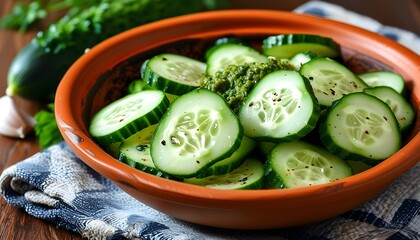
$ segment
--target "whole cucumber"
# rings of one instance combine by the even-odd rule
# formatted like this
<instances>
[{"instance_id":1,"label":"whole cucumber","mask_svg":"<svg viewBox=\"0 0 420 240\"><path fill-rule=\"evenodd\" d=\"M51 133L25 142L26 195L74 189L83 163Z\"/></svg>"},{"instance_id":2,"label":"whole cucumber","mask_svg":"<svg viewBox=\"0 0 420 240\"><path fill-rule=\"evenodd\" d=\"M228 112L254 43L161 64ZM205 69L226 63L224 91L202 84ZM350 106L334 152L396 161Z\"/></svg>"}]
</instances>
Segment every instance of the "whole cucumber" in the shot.
<instances>
[{"instance_id":1,"label":"whole cucumber","mask_svg":"<svg viewBox=\"0 0 420 240\"><path fill-rule=\"evenodd\" d=\"M69 67L89 48L111 36L137 26L160 19L201 11L204 2L195 0L105 0L100 3L84 10L73 16L66 16L50 26L45 32L40 32L14 59L9 69L8 76L6 94L11 96L15 95L32 100L47 102L53 101L56 89L61 79Z\"/></svg>"}]
</instances>

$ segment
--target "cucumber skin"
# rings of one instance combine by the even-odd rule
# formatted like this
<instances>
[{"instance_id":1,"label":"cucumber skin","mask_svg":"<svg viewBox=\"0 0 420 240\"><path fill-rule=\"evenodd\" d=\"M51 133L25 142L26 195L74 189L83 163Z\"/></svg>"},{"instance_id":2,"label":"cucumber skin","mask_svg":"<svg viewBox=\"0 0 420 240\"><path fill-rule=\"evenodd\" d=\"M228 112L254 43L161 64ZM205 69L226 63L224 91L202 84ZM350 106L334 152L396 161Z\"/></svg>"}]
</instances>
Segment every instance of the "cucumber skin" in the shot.
<instances>
[{"instance_id":1,"label":"cucumber skin","mask_svg":"<svg viewBox=\"0 0 420 240\"><path fill-rule=\"evenodd\" d=\"M125 155L122 153L121 152L118 158L120 161L132 167L144 172L160 177L173 180L182 181L183 179L181 178L177 178L173 176L163 173L156 168L149 167L145 165L139 163L129 158Z\"/></svg>"},{"instance_id":2,"label":"cucumber skin","mask_svg":"<svg viewBox=\"0 0 420 240\"><path fill-rule=\"evenodd\" d=\"M66 16L51 26L44 32L38 34L15 58L12 62L8 74L8 88L6 92L9 95L16 95L27 99L45 102L53 102L56 89L58 85L68 68L89 48L111 36L137 26L160 19L200 11L201 2L192 0L172 0L168 9L168 0L122 0L116 1L107 0L89 8L72 17Z\"/></svg>"},{"instance_id":3,"label":"cucumber skin","mask_svg":"<svg viewBox=\"0 0 420 240\"><path fill-rule=\"evenodd\" d=\"M265 168L264 187L264 188L269 189L285 189L287 188L282 180L272 168L269 164L267 160L264 166Z\"/></svg>"},{"instance_id":4,"label":"cucumber skin","mask_svg":"<svg viewBox=\"0 0 420 240\"><path fill-rule=\"evenodd\" d=\"M325 57L337 58L341 58L341 49L340 45L330 38L316 35L304 34L282 34L280 35L274 35L267 38L263 40L262 50L265 55L270 49L274 47L288 45L305 43L308 44L319 44L323 46L327 46L336 53ZM281 56L283 57L290 58L294 56L292 55L288 56ZM314 53L320 56L325 56L320 53Z\"/></svg>"},{"instance_id":5,"label":"cucumber skin","mask_svg":"<svg viewBox=\"0 0 420 240\"><path fill-rule=\"evenodd\" d=\"M143 75L143 79L150 87L161 90L167 93L179 96L198 88L199 86L199 80L197 85L190 84L190 85L186 83L176 82L167 79L159 74L155 72L146 64L142 74ZM150 63L156 58L161 58L168 55L176 55L174 54L160 54L149 60L148 59L148 63ZM201 61L194 59L190 60L199 62ZM184 56L180 56L184 58L189 58ZM203 73L204 75L204 70Z\"/></svg>"}]
</instances>

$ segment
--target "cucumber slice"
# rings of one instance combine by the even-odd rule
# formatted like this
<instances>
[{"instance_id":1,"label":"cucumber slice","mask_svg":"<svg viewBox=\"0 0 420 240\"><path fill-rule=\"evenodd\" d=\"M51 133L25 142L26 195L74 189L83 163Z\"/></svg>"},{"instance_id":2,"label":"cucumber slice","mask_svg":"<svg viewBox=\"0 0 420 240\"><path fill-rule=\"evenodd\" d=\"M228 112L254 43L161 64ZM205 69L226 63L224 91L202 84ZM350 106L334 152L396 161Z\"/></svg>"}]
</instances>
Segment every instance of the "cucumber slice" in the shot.
<instances>
[{"instance_id":1,"label":"cucumber slice","mask_svg":"<svg viewBox=\"0 0 420 240\"><path fill-rule=\"evenodd\" d=\"M128 94L131 94L146 90L154 90L154 88L149 85L144 81L141 79L138 79L131 81L129 85L127 90Z\"/></svg>"},{"instance_id":2,"label":"cucumber slice","mask_svg":"<svg viewBox=\"0 0 420 240\"><path fill-rule=\"evenodd\" d=\"M365 93L361 92L348 94L335 103L325 115L325 119L321 120L320 125L320 139L327 149L338 156L344 159L352 158L353 159L364 159L376 162L386 159L400 149L402 143L399 125L392 111L387 104L375 97Z\"/></svg>"},{"instance_id":3,"label":"cucumber slice","mask_svg":"<svg viewBox=\"0 0 420 240\"><path fill-rule=\"evenodd\" d=\"M165 54L160 54L150 59L147 63L144 72L144 80L151 86L159 90L176 95L181 95L199 87L201 78L205 73L207 65L203 62L184 56L175 54L163 53Z\"/></svg>"},{"instance_id":4,"label":"cucumber slice","mask_svg":"<svg viewBox=\"0 0 420 240\"><path fill-rule=\"evenodd\" d=\"M358 76L370 87L387 86L392 88L400 94L404 94L405 90L405 84L404 80L401 75L392 72L384 71L376 71L374 72L369 72L361 74Z\"/></svg>"},{"instance_id":5,"label":"cucumber slice","mask_svg":"<svg viewBox=\"0 0 420 240\"><path fill-rule=\"evenodd\" d=\"M278 144L273 142L259 141L258 144L258 149L264 156L268 156L271 151L271 150Z\"/></svg>"},{"instance_id":6,"label":"cucumber slice","mask_svg":"<svg viewBox=\"0 0 420 240\"><path fill-rule=\"evenodd\" d=\"M218 162L217 162L199 174L194 177L199 178L203 178L214 175L220 175L228 173L232 171L242 164L246 156L255 148L256 144L253 140L243 135L240 147L229 157Z\"/></svg>"},{"instance_id":7,"label":"cucumber slice","mask_svg":"<svg viewBox=\"0 0 420 240\"><path fill-rule=\"evenodd\" d=\"M281 34L283 35L270 36L263 40L262 50L264 55L271 56L282 58L290 58L299 53L310 51L321 57L326 57L335 58L340 56L340 45L330 38L316 35L304 34Z\"/></svg>"},{"instance_id":8,"label":"cucumber slice","mask_svg":"<svg viewBox=\"0 0 420 240\"><path fill-rule=\"evenodd\" d=\"M301 141L294 141L296 142L282 143L275 146L268 157L266 172L267 186L270 188L292 188L309 186L327 183L335 181L352 175L352 170L348 163L327 151L323 148Z\"/></svg>"},{"instance_id":9,"label":"cucumber slice","mask_svg":"<svg viewBox=\"0 0 420 240\"><path fill-rule=\"evenodd\" d=\"M143 80L145 76L145 74L144 76L145 72L148 62L150 59L146 59L142 64L140 68L140 75Z\"/></svg>"},{"instance_id":10,"label":"cucumber slice","mask_svg":"<svg viewBox=\"0 0 420 240\"><path fill-rule=\"evenodd\" d=\"M148 90L156 90L147 83L141 79L137 79L139 80L133 80L128 86L128 94L136 93L141 91ZM165 94L169 101L171 102L178 96L170 93L168 93L166 92Z\"/></svg>"},{"instance_id":11,"label":"cucumber slice","mask_svg":"<svg viewBox=\"0 0 420 240\"><path fill-rule=\"evenodd\" d=\"M261 79L254 87L248 95L239 111L239 119L244 128L245 135L251 138L263 141L270 141L274 142L295 140L305 135L315 127L319 116L319 110L318 105L308 82L298 72L290 70L279 70L268 74Z\"/></svg>"},{"instance_id":12,"label":"cucumber slice","mask_svg":"<svg viewBox=\"0 0 420 240\"><path fill-rule=\"evenodd\" d=\"M131 166L143 171L147 172L151 172L155 173L158 172L151 159L150 154L150 145L152 136L156 128L157 124L155 124L141 130L136 133L132 135L122 142L118 150L120 154L119 155L119 160Z\"/></svg>"},{"instance_id":13,"label":"cucumber slice","mask_svg":"<svg viewBox=\"0 0 420 240\"><path fill-rule=\"evenodd\" d=\"M376 97L385 102L391 109L393 111L402 131L406 130L410 127L413 122L415 115L414 110L410 104L405 98L392 88L385 86L380 87L367 88L363 91L368 94Z\"/></svg>"},{"instance_id":14,"label":"cucumber slice","mask_svg":"<svg viewBox=\"0 0 420 240\"><path fill-rule=\"evenodd\" d=\"M106 146L103 146L103 148L107 153L113 157L118 159L119 157L119 147L121 143L122 142L117 142L110 144Z\"/></svg>"},{"instance_id":15,"label":"cucumber slice","mask_svg":"<svg viewBox=\"0 0 420 240\"><path fill-rule=\"evenodd\" d=\"M232 155L240 146L243 134L243 130L238 119L221 96L211 91L199 88L181 96L174 100L167 112L159 123L152 140L151 147L151 154L153 162L158 169L171 175L183 177L192 177L215 163Z\"/></svg>"},{"instance_id":16,"label":"cucumber slice","mask_svg":"<svg viewBox=\"0 0 420 240\"><path fill-rule=\"evenodd\" d=\"M295 55L290 59L290 63L294 65L298 70L300 69L302 65L308 62L317 57L318 56L314 53L309 51L310 52L299 53Z\"/></svg>"},{"instance_id":17,"label":"cucumber slice","mask_svg":"<svg viewBox=\"0 0 420 240\"><path fill-rule=\"evenodd\" d=\"M351 167L353 171L353 174L357 174L367 170L373 167L374 166L370 165L364 161L360 160L346 160L346 161Z\"/></svg>"},{"instance_id":18,"label":"cucumber slice","mask_svg":"<svg viewBox=\"0 0 420 240\"><path fill-rule=\"evenodd\" d=\"M153 124L157 123L166 111L169 105L169 101L163 92L158 90L147 90L128 95L115 101L101 109L93 117L89 129L91 136L101 145L107 145L123 140L142 129Z\"/></svg>"},{"instance_id":19,"label":"cucumber slice","mask_svg":"<svg viewBox=\"0 0 420 240\"><path fill-rule=\"evenodd\" d=\"M207 50L205 53L205 59L207 60L214 50L219 46L225 44L236 44L241 45L248 46L248 44L245 40L235 37L224 37L217 39L214 43L214 45L207 49Z\"/></svg>"},{"instance_id":20,"label":"cucumber slice","mask_svg":"<svg viewBox=\"0 0 420 240\"><path fill-rule=\"evenodd\" d=\"M229 43L216 46L211 52L208 56L206 73L209 75L213 75L219 71L223 71L227 66L232 65L244 65L242 64L257 62L264 63L268 62L268 58L260 53L256 50L248 46L236 44Z\"/></svg>"},{"instance_id":21,"label":"cucumber slice","mask_svg":"<svg viewBox=\"0 0 420 240\"><path fill-rule=\"evenodd\" d=\"M214 44L216 46L226 44L230 44L230 43L242 45L247 46L249 45L246 41L242 39L237 37L232 36L230 37L223 37L216 40Z\"/></svg>"},{"instance_id":22,"label":"cucumber slice","mask_svg":"<svg viewBox=\"0 0 420 240\"><path fill-rule=\"evenodd\" d=\"M329 58L316 58L303 65L300 69L300 73L308 79L309 79L316 97L320 105L328 107L335 101L348 94L354 92L361 92L364 88L369 87L362 80L345 66Z\"/></svg>"},{"instance_id":23,"label":"cucumber slice","mask_svg":"<svg viewBox=\"0 0 420 240\"><path fill-rule=\"evenodd\" d=\"M210 176L205 178L190 178L184 179L184 182L188 183L207 187L212 188L228 190L251 189L258 189L262 188L264 181L264 167L262 163L258 160L253 158L247 158L240 166L231 172L223 175L214 176Z\"/></svg>"},{"instance_id":24,"label":"cucumber slice","mask_svg":"<svg viewBox=\"0 0 420 240\"><path fill-rule=\"evenodd\" d=\"M141 130L124 140L121 144L118 150L119 152L119 160L125 163L130 166L142 171L161 177L168 178L172 178L172 177L158 170L155 166L151 158L150 153L150 147L152 136L158 124L154 124Z\"/></svg>"}]
</instances>

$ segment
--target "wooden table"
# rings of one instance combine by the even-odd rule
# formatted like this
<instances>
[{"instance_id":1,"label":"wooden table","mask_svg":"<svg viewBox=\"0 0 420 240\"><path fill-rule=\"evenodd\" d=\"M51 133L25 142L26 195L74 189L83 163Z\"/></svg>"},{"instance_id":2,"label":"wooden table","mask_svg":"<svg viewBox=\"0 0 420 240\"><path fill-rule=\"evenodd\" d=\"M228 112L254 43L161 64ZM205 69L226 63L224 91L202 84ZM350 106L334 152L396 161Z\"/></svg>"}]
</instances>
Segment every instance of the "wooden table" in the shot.
<instances>
[{"instance_id":1,"label":"wooden table","mask_svg":"<svg viewBox=\"0 0 420 240\"><path fill-rule=\"evenodd\" d=\"M0 239L30 239L34 240L57 239L63 240L76 239L83 239L78 235L56 227L52 224L38 219L27 214L22 210L11 206L0 197ZM335 1L330 1L344 6L349 9L374 18L386 25L391 25L409 30L420 34L420 3L416 0L402 0L398 1L390 0L374 0L368 1L356 0L352 1L344 0L337 0ZM0 30L0 96L4 95L7 83L6 78L8 68L12 60L19 50L27 44L37 31L30 31L24 34L8 30ZM0 136L0 172L6 168L30 156L39 151L36 138L32 135L23 140ZM304 0L290 1L264 0L233 0L232 5L237 8L267 8L283 10L290 10L305 2ZM19 105L23 107L33 114L43 105L21 99L16 99ZM0 7L0 16L4 16L18 0L1 0ZM56 20L61 15L54 15L39 24L37 29L45 29L49 22Z\"/></svg>"}]
</instances>

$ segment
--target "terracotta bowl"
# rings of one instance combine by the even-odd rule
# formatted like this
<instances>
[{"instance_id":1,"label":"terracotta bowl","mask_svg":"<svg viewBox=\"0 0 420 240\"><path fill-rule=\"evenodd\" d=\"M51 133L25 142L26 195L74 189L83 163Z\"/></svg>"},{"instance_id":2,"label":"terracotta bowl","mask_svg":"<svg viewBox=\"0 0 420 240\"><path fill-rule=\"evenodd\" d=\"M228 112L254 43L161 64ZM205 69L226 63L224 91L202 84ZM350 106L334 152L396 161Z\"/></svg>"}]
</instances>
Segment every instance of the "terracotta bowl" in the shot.
<instances>
[{"instance_id":1,"label":"terracotta bowl","mask_svg":"<svg viewBox=\"0 0 420 240\"><path fill-rule=\"evenodd\" d=\"M380 194L400 175L415 165L420 158L420 118L417 114L415 125L406 137L405 146L390 158L370 169L350 177L332 183L302 188L282 190L216 190L161 178L142 172L120 162L109 155L94 142L88 132L88 124L93 114L101 107L120 96L129 81L139 77L139 69L144 60L159 52L175 52L202 58L204 48L214 40L222 36L234 35L252 40L258 40L265 36L284 33L309 33L331 37L342 45L344 62L356 72L384 69L397 72L404 77L411 91L411 100L418 114L420 107L420 57L411 51L389 39L361 29L337 22L286 12L266 10L227 10L225 11L194 14L161 21L138 27L111 38L97 45L80 58L69 70L58 88L55 102L57 120L60 130L66 141L78 156L88 165L101 174L114 182L122 189L140 201L162 212L179 219L199 224L223 228L242 229L265 229L296 226L319 221L339 215L360 205Z\"/></svg>"}]
</instances>

